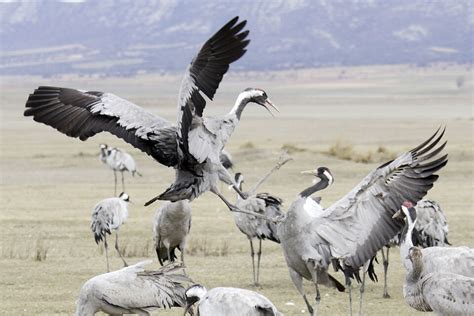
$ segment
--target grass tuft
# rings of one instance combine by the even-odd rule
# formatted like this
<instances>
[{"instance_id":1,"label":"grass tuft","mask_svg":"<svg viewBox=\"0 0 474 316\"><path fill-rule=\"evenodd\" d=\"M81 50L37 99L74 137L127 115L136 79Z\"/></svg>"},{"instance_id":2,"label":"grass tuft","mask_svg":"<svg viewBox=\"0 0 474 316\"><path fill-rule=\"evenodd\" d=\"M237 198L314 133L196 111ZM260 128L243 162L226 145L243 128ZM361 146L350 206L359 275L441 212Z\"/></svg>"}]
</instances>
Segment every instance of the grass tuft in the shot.
<instances>
[{"instance_id":1,"label":"grass tuft","mask_svg":"<svg viewBox=\"0 0 474 316\"><path fill-rule=\"evenodd\" d=\"M293 144L287 143L286 143L282 145L281 149L285 151L289 154L291 154L299 152L303 152L307 151L307 149L299 147Z\"/></svg>"},{"instance_id":2,"label":"grass tuft","mask_svg":"<svg viewBox=\"0 0 474 316\"><path fill-rule=\"evenodd\" d=\"M204 239L191 240L188 247L186 249L186 253L192 256L202 256L207 257L211 256L218 257L226 257L229 253L229 246L227 242L228 241L224 241L218 245L208 243L207 237L202 238Z\"/></svg>"},{"instance_id":3,"label":"grass tuft","mask_svg":"<svg viewBox=\"0 0 474 316\"><path fill-rule=\"evenodd\" d=\"M351 144L344 143L339 140L329 148L328 153L331 156L344 160L352 161L360 163L365 163L382 162L394 159L396 156L396 154L388 150L385 146L381 145L375 151L369 150L366 152L356 152Z\"/></svg>"}]
</instances>

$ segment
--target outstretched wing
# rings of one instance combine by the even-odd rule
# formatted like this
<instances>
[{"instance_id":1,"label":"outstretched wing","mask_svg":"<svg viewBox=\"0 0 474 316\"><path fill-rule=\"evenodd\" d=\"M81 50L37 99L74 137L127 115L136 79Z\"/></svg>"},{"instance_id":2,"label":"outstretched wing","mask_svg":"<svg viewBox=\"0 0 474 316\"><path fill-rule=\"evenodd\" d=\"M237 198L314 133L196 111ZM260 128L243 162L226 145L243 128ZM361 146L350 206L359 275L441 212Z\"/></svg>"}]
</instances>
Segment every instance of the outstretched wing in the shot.
<instances>
[{"instance_id":1,"label":"outstretched wing","mask_svg":"<svg viewBox=\"0 0 474 316\"><path fill-rule=\"evenodd\" d=\"M35 121L48 125L69 136L85 140L102 131L107 131L152 156L152 145L149 137L157 138L162 130L172 129L172 134L176 131L169 121L148 112L136 105L113 94L94 91L83 91L67 88L41 86L30 95L26 103L25 116L32 116ZM175 147L168 150L176 152ZM159 159L161 163L167 164Z\"/></svg>"},{"instance_id":2,"label":"outstretched wing","mask_svg":"<svg viewBox=\"0 0 474 316\"><path fill-rule=\"evenodd\" d=\"M319 217L312 222L312 228L321 238L329 243L333 257L342 258L345 265L356 268L361 266L372 257L402 228L403 222L392 219L393 214L400 208L403 202L408 200L416 204L431 189L438 176L433 174L447 164L447 155L435 159L445 146L446 142L435 148L444 135L444 129L437 138L438 130L434 135L416 148L402 154L394 160L386 163L369 174L362 182L343 198L330 207Z\"/></svg>"},{"instance_id":3,"label":"outstretched wing","mask_svg":"<svg viewBox=\"0 0 474 316\"><path fill-rule=\"evenodd\" d=\"M177 139L180 150L184 153L193 153L193 148L188 148L193 145L196 152L204 152L201 154L193 154L198 161L203 161L208 144L205 143L207 137L195 137L195 142L188 142L189 133L196 123L202 127L202 123L201 119L206 102L201 92L212 100L223 76L227 71L231 63L239 59L246 52L245 48L249 42L246 38L249 32L247 31L241 32L247 21L238 22L237 16L225 25L208 40L205 43L189 65L185 74L181 85L178 103L177 131L178 137ZM204 142L197 142L198 140L202 140ZM200 131L202 134L206 131Z\"/></svg>"}]
</instances>

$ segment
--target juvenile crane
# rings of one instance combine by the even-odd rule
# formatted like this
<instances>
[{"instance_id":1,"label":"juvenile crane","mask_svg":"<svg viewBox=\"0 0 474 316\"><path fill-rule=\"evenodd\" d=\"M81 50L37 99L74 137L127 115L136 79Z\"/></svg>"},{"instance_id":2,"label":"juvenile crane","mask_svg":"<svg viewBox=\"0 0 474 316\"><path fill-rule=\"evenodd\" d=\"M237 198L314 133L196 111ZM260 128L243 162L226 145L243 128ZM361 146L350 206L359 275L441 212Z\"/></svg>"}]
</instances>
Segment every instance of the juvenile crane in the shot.
<instances>
[{"instance_id":1,"label":"juvenile crane","mask_svg":"<svg viewBox=\"0 0 474 316\"><path fill-rule=\"evenodd\" d=\"M92 215L91 229L94 235L94 239L97 244L103 240L105 250L107 266L107 271L110 271L108 255L108 249L107 234L111 235L111 230L115 230L115 248L123 262L125 267L127 264L120 251L118 243L118 234L120 226L125 222L128 217L128 207L129 197L126 193L122 192L119 197L105 199L96 204L93 210Z\"/></svg>"},{"instance_id":2,"label":"juvenile crane","mask_svg":"<svg viewBox=\"0 0 474 316\"><path fill-rule=\"evenodd\" d=\"M134 314L145 315L149 315L154 310L160 308L185 307L185 287L182 285L192 282L186 275L182 273L183 263L176 263L165 266L156 271L146 271L144 267L153 261L147 260L122 269L93 277L84 284L80 291L79 298L76 304L76 316L91 316L100 311L112 315Z\"/></svg>"},{"instance_id":3,"label":"juvenile crane","mask_svg":"<svg viewBox=\"0 0 474 316\"><path fill-rule=\"evenodd\" d=\"M157 257L161 265L166 261L174 262L176 258L175 249L179 249L181 253L181 261L184 262L184 256L186 243L186 239L190 231L191 225L191 208L187 200L180 200L182 201L172 202L167 201L156 211L153 226L153 235Z\"/></svg>"},{"instance_id":4,"label":"juvenile crane","mask_svg":"<svg viewBox=\"0 0 474 316\"><path fill-rule=\"evenodd\" d=\"M137 170L135 161L131 155L118 148L112 148L105 144L101 144L99 158L102 163L106 164L109 168L113 170L114 174L114 195L118 194L117 193L117 171L121 173L122 187L122 191L125 191L124 176L124 171L130 172L133 176L136 174L142 176Z\"/></svg>"},{"instance_id":5,"label":"juvenile crane","mask_svg":"<svg viewBox=\"0 0 474 316\"><path fill-rule=\"evenodd\" d=\"M415 148L380 166L363 179L358 185L339 201L319 213L309 212L304 207L307 199L315 192L324 189L333 182L333 176L329 169L322 167L314 171L314 175L321 180L300 193L290 207L285 217L278 227L278 234L293 283L304 299L310 314L314 315L314 309L308 301L302 285L302 279L311 280L316 288L316 304L320 302L319 284L335 287L342 292L345 287L327 273L328 267L331 262L336 270L343 270L349 291L350 314L352 312L351 279L366 262L374 256L403 225L403 221L391 219L405 199L419 201L433 185L439 176L433 174L447 164L447 155L434 159L443 149L446 143L436 147L444 134L437 131L433 136Z\"/></svg>"},{"instance_id":6,"label":"juvenile crane","mask_svg":"<svg viewBox=\"0 0 474 316\"><path fill-rule=\"evenodd\" d=\"M447 238L448 230L448 226L444 212L437 202L431 200L423 199L417 203L416 207L417 220L413 230L413 235L416 236L416 241L415 245L424 248L435 246L443 246L450 245ZM399 246L402 232L398 232L394 238L392 238L386 246L380 250L382 256L384 271L384 283L383 298L390 298L388 291L387 273L389 264L389 251L391 247ZM383 251L385 247L386 252Z\"/></svg>"},{"instance_id":7,"label":"juvenile crane","mask_svg":"<svg viewBox=\"0 0 474 316\"><path fill-rule=\"evenodd\" d=\"M411 261L411 267L407 269L406 281L404 287L404 295L406 303L413 308L419 311L432 311L437 315L474 315L474 278L452 273L453 270L443 271L428 273L424 272L424 263L422 249L418 247L411 247L407 259Z\"/></svg>"},{"instance_id":8,"label":"juvenile crane","mask_svg":"<svg viewBox=\"0 0 474 316\"><path fill-rule=\"evenodd\" d=\"M423 264L424 268L423 269L424 273L445 272L449 272L454 271L458 274L474 278L474 249L465 246L455 247L446 247L435 246L421 249ZM400 250L401 260L407 270L412 268L412 261L407 258L409 254L409 250L414 247L414 243L412 239L413 233L412 233L416 228L418 212L411 202L405 201L399 211L393 216L398 217L402 212L405 216L407 225L406 233L403 234L401 238Z\"/></svg>"},{"instance_id":9,"label":"juvenile crane","mask_svg":"<svg viewBox=\"0 0 474 316\"><path fill-rule=\"evenodd\" d=\"M204 315L249 316L281 316L274 304L266 297L256 292L244 289L227 287L217 287L208 291L203 285L195 284L185 291L186 300L185 315L191 310L193 305L197 303L197 315Z\"/></svg>"},{"instance_id":10,"label":"juvenile crane","mask_svg":"<svg viewBox=\"0 0 474 316\"><path fill-rule=\"evenodd\" d=\"M219 158L221 152L240 120L243 111L247 104L254 103L261 105L269 111L270 106L279 111L271 102L265 92L261 89L249 88L240 93L232 109L226 116L203 117L206 101L203 94L212 100L221 80L232 62L238 60L246 51L248 31L242 31L247 21L239 22L236 16L207 40L188 66L181 84L178 100L177 124L175 125L114 94L95 91L85 91L67 88L49 87L39 87L29 97L26 103L25 116L33 116L34 120L51 126L66 135L84 140L102 131L107 131L146 153L162 164L176 169L175 181L166 191L144 204L149 205L158 199L173 201L186 199L191 201L208 190L219 196L231 210L238 211L236 207L226 200L219 190L217 184L220 180L232 186L243 197L247 196L239 191L228 171L224 168Z\"/></svg>"}]
</instances>

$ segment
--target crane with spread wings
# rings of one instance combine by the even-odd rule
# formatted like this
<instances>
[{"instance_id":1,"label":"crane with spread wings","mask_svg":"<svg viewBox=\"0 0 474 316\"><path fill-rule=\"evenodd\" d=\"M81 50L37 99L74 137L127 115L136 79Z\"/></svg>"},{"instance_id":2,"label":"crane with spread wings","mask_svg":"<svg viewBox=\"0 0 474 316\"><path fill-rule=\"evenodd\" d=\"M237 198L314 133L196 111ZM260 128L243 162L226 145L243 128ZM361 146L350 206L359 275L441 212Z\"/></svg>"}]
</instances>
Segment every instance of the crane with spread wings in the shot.
<instances>
[{"instance_id":1,"label":"crane with spread wings","mask_svg":"<svg viewBox=\"0 0 474 316\"><path fill-rule=\"evenodd\" d=\"M220 197L231 210L238 211L236 207L226 200L219 191L217 184L219 180L231 185L243 197L248 196L239 190L233 178L221 163L219 156L241 118L242 112L246 105L253 102L267 108L273 108L278 111L262 89L249 88L240 93L232 109L227 115L212 117L203 116L206 100L204 96L212 100L223 77L230 65L244 55L249 42L247 38L249 31L243 31L247 21L239 22L236 16L207 40L188 66L181 84L178 100L177 124L175 125L165 119L155 115L136 105L111 93L44 86L37 88L29 97L26 103L25 116L32 116L35 121L49 125L68 136L85 140L100 132L107 131L146 153L162 164L176 169L175 182L164 192L146 203L148 205L159 199L173 201L186 199L190 201L207 191L211 191Z\"/></svg>"}]
</instances>

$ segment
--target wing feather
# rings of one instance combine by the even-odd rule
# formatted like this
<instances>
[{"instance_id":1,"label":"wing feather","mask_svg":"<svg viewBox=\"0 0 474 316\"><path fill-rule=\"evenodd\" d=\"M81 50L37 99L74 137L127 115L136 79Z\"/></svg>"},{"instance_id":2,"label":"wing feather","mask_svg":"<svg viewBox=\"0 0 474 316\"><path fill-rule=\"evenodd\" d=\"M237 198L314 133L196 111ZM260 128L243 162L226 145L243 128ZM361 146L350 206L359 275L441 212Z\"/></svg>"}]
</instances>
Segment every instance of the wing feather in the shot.
<instances>
[{"instance_id":1,"label":"wing feather","mask_svg":"<svg viewBox=\"0 0 474 316\"><path fill-rule=\"evenodd\" d=\"M377 251L387 243L403 226L403 222L392 219L393 214L398 210L404 201L408 200L415 204L426 195L427 191L432 188L433 184L439 177L433 173L444 167L447 163L447 155L430 161L445 148L446 142L437 147L444 134L444 128L439 134L439 128L434 135L420 145L410 151L404 153L391 162L384 164L369 174L363 181L344 197L330 207L319 217L312 222L313 230L324 240L330 244L333 256L342 259L345 265L358 268L375 255Z\"/></svg>"},{"instance_id":2,"label":"wing feather","mask_svg":"<svg viewBox=\"0 0 474 316\"><path fill-rule=\"evenodd\" d=\"M195 117L202 117L206 102L202 94L212 100L219 85L224 75L227 71L231 63L239 59L246 52L245 47L250 43L246 38L248 35L248 31L241 32L246 25L246 21L238 22L238 17L235 17L225 25L210 38L206 41L187 69L182 82L178 102L177 131L177 140L180 156L190 153L188 136L191 129L198 125L202 125L201 120L195 120Z\"/></svg>"},{"instance_id":3,"label":"wing feather","mask_svg":"<svg viewBox=\"0 0 474 316\"><path fill-rule=\"evenodd\" d=\"M25 116L32 116L35 121L48 125L69 136L85 140L102 131L107 131L152 156L160 162L166 165L172 165L171 160L162 159L160 155L153 154L154 149L149 137L155 138L165 129L172 127L170 122L146 111L142 108L113 94L94 91L82 91L74 89L57 87L40 86L30 95L26 103ZM177 149L169 148L167 152ZM175 135L172 140L175 144Z\"/></svg>"}]
</instances>

